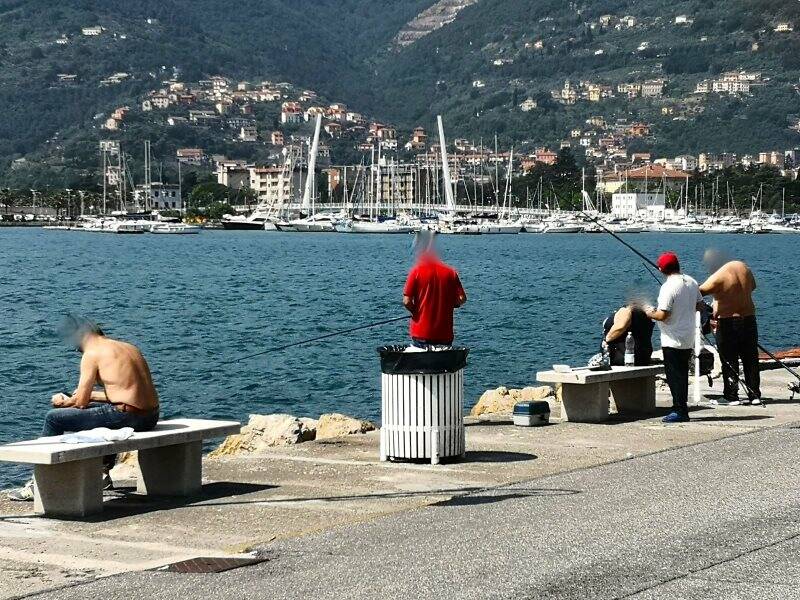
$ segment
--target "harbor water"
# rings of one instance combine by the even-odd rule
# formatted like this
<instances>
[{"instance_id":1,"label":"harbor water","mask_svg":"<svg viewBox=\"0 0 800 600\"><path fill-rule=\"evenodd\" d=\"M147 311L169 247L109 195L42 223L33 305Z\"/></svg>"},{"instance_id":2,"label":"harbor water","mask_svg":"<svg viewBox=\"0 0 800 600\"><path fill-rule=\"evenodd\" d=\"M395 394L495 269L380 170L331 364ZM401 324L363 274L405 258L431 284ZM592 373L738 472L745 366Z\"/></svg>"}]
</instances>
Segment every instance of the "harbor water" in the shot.
<instances>
[{"instance_id":1,"label":"harbor water","mask_svg":"<svg viewBox=\"0 0 800 600\"><path fill-rule=\"evenodd\" d=\"M403 314L401 290L412 259L411 236L320 234L208 231L196 236L128 236L9 228L0 230L0 443L38 436L51 393L75 388L80 355L60 341L55 331L64 313L73 312L99 321L109 335L136 343L149 361L162 399L164 417L247 418L248 414L281 412L311 416L336 411L378 421L380 408L378 346L406 340L406 325L402 322L240 362L237 357L271 347ZM440 236L443 258L459 269L469 300L456 319L457 341L472 349L466 375L465 401L468 407L489 387L534 385L535 372L556 363L583 364L597 350L601 321L633 292L655 300L656 283L633 254L607 235L526 235ZM798 345L800 289L793 260L797 246L796 236L636 234L626 238L652 258L662 250L675 250L682 258L686 272L703 280L702 253L708 247L720 248L749 262L758 280L757 300L762 343L771 349ZM26 469L0 462L0 489L25 477Z\"/></svg>"}]
</instances>

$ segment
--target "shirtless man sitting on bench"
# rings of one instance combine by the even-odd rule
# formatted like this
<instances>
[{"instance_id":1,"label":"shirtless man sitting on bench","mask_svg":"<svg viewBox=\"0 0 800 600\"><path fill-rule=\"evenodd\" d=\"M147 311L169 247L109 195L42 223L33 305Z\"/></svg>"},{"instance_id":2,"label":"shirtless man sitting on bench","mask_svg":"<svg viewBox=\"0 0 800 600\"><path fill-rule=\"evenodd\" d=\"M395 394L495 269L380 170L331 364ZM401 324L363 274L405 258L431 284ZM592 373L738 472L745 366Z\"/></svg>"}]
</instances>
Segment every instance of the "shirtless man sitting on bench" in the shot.
<instances>
[{"instance_id":1,"label":"shirtless man sitting on bench","mask_svg":"<svg viewBox=\"0 0 800 600\"><path fill-rule=\"evenodd\" d=\"M42 437L58 436L65 433L89 430L99 427L114 429L129 427L137 431L147 431L154 428L159 418L159 398L153 383L149 367L141 353L134 345L106 337L97 325L88 321L70 318L67 336L82 354L78 387L72 394L58 393L52 396L53 408L46 413ZM11 499L28 501L33 500L33 486L31 481L25 486L8 494ZM114 464L114 456L109 456L105 463L104 483L109 487L111 483L108 472Z\"/></svg>"}]
</instances>

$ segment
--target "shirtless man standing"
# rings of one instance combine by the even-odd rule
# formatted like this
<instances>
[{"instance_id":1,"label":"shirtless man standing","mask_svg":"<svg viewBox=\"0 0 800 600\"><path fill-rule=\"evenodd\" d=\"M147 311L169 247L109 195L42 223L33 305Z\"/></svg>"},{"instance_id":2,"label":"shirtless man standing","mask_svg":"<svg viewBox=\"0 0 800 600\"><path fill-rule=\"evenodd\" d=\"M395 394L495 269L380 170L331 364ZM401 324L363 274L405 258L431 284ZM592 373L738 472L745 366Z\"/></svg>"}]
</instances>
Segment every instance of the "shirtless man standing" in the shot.
<instances>
[{"instance_id":1,"label":"shirtless man standing","mask_svg":"<svg viewBox=\"0 0 800 600\"><path fill-rule=\"evenodd\" d=\"M716 324L715 335L721 360L724 385L724 399L718 404L739 404L738 394L739 382L739 359L742 363L748 398L743 404L761 404L760 379L758 356L758 330L752 293L756 288L756 282L752 272L745 262L735 260L727 261L719 251L709 250L704 254L704 261L711 275L699 288L703 295L714 295L714 313L713 318Z\"/></svg>"},{"instance_id":2,"label":"shirtless man standing","mask_svg":"<svg viewBox=\"0 0 800 600\"><path fill-rule=\"evenodd\" d=\"M71 395L59 393L52 396L53 408L46 413L42 436L46 437L103 427L114 429L130 427L137 431L146 431L154 428L159 419L159 398L154 386L148 364L138 349L133 345L106 337L97 325L87 322L78 322L73 319L73 330L67 335L82 354L78 387ZM8 496L17 500L33 500L33 489L30 483ZM114 456L106 459L106 483L111 484L107 472L114 465ZM103 390L94 389L99 385Z\"/></svg>"}]
</instances>

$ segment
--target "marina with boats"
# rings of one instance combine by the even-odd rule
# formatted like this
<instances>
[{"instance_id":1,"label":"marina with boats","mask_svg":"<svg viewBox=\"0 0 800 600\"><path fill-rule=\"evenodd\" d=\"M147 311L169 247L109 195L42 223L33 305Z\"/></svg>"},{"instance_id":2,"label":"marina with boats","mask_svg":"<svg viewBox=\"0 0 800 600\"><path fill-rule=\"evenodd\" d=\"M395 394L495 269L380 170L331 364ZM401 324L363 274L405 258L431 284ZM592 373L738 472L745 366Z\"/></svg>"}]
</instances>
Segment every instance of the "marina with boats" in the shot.
<instances>
[{"instance_id":1,"label":"marina with boats","mask_svg":"<svg viewBox=\"0 0 800 600\"><path fill-rule=\"evenodd\" d=\"M587 189L585 172L581 180L580 209L561 209L562 199L540 179L533 189L526 186L523 199L513 184L515 177L514 147L506 155L499 153L495 139L494 159L487 170L482 150L476 161L449 155L441 116L437 118L438 142L436 152L413 165L382 154L380 144L370 150L369 160L356 165L331 166L325 170L329 190L338 189L323 201L317 165L322 117L317 115L313 136L302 145L285 150L282 163L271 167L247 168L235 163L217 165L218 183L228 189L249 189L256 205L235 206L220 219L185 223L186 205L181 193L180 171L177 186L152 181L150 143L145 143L144 184L135 186L118 145L103 146L104 183L101 214L90 215L82 213L73 221L47 224L46 229L98 233L184 235L211 229L300 233L409 234L425 229L448 235L585 234L609 231L619 234L652 233L674 234L800 234L800 215L762 211L763 189L750 199L749 211L738 206L729 187L722 193L718 182L708 193L690 182L690 174L650 164L618 174L597 175L592 196ZM126 210L127 187L133 190L133 211Z\"/></svg>"}]
</instances>

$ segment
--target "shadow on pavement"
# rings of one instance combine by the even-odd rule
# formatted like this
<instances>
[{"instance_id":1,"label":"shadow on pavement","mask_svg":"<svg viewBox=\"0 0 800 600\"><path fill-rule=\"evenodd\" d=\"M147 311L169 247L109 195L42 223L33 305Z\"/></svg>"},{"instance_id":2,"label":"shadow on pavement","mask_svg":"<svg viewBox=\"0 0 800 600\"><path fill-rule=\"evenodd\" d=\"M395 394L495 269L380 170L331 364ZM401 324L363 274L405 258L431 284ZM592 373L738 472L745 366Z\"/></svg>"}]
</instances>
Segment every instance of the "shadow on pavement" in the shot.
<instances>
[{"instance_id":1,"label":"shadow on pavement","mask_svg":"<svg viewBox=\"0 0 800 600\"><path fill-rule=\"evenodd\" d=\"M203 486L201 492L197 495L185 498L181 497L149 496L136 493L135 488L117 488L115 496L105 500L103 506L103 512L83 520L91 522L104 522L151 512L181 508L219 499L241 496L278 487L273 485L230 482L213 482ZM229 502L232 504L240 502Z\"/></svg>"},{"instance_id":2,"label":"shadow on pavement","mask_svg":"<svg viewBox=\"0 0 800 600\"><path fill-rule=\"evenodd\" d=\"M464 457L460 462L496 463L504 463L530 461L538 458L536 455L527 453L502 451L467 451Z\"/></svg>"},{"instance_id":3,"label":"shadow on pavement","mask_svg":"<svg viewBox=\"0 0 800 600\"><path fill-rule=\"evenodd\" d=\"M581 493L579 490L559 489L518 489L510 490L506 493L490 494L478 494L472 495L468 494L455 497L451 499L431 504L432 507L467 506L473 506L497 503L502 501L536 497L544 497L573 495Z\"/></svg>"},{"instance_id":4,"label":"shadow on pavement","mask_svg":"<svg viewBox=\"0 0 800 600\"><path fill-rule=\"evenodd\" d=\"M755 421L775 418L770 415L743 415L739 416L733 415L720 415L718 416L692 417L692 421L701 422L727 422L750 421Z\"/></svg>"}]
</instances>

